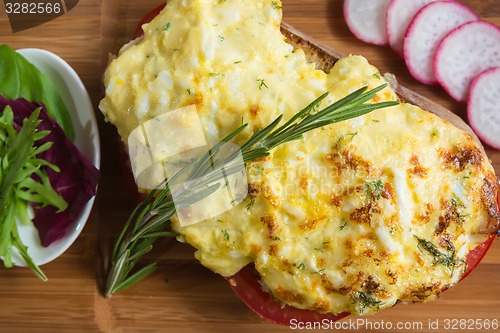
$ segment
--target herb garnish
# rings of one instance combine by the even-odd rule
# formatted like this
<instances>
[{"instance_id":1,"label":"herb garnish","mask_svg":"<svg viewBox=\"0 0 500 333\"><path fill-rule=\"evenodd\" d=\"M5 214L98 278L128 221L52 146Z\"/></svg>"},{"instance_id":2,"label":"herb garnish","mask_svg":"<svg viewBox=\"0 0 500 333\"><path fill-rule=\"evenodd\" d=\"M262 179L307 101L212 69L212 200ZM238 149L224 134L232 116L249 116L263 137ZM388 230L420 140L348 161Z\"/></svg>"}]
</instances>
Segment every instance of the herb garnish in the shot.
<instances>
[{"instance_id":1,"label":"herb garnish","mask_svg":"<svg viewBox=\"0 0 500 333\"><path fill-rule=\"evenodd\" d=\"M459 200L461 199L455 196L452 196L451 201L452 206L457 208L461 207L461 208L465 207L465 206L461 200Z\"/></svg>"},{"instance_id":2,"label":"herb garnish","mask_svg":"<svg viewBox=\"0 0 500 333\"><path fill-rule=\"evenodd\" d=\"M373 298L372 292L357 292L357 297L358 297L357 301L360 305L362 311L369 307L375 307L379 309L382 302L374 297Z\"/></svg>"},{"instance_id":3,"label":"herb garnish","mask_svg":"<svg viewBox=\"0 0 500 333\"><path fill-rule=\"evenodd\" d=\"M455 267L461 265L464 261L456 257L456 252L454 248L448 249L448 253L444 253L439 250L433 243L427 240L417 237L419 236L414 236L418 242L418 247L422 252L425 251L430 254L434 257L433 265L440 264L445 266L453 272Z\"/></svg>"},{"instance_id":4,"label":"herb garnish","mask_svg":"<svg viewBox=\"0 0 500 333\"><path fill-rule=\"evenodd\" d=\"M460 222L464 223L467 216L469 216L470 215L465 213L465 214L461 212L461 210L466 208L466 207L461 199L454 195L453 197L452 195L451 202L452 206L456 209L456 213Z\"/></svg>"},{"instance_id":5,"label":"herb garnish","mask_svg":"<svg viewBox=\"0 0 500 333\"><path fill-rule=\"evenodd\" d=\"M275 9L280 9L283 7L279 5L277 1L272 1L272 8Z\"/></svg>"},{"instance_id":6,"label":"herb garnish","mask_svg":"<svg viewBox=\"0 0 500 333\"><path fill-rule=\"evenodd\" d=\"M258 79L256 80L260 83L259 86L259 90L262 90L263 86L264 87L268 89L268 87L264 80L265 79Z\"/></svg>"},{"instance_id":7,"label":"herb garnish","mask_svg":"<svg viewBox=\"0 0 500 333\"><path fill-rule=\"evenodd\" d=\"M376 200L380 199L384 186L383 182L381 180L377 180L375 181L367 182L365 185L365 190L367 195L369 199L376 199Z\"/></svg>"},{"instance_id":8,"label":"herb garnish","mask_svg":"<svg viewBox=\"0 0 500 333\"><path fill-rule=\"evenodd\" d=\"M351 140L359 133L355 132L353 133L348 133L344 135L341 136L337 141L334 147L334 148L338 148L341 142L347 138L349 138Z\"/></svg>"},{"instance_id":9,"label":"herb garnish","mask_svg":"<svg viewBox=\"0 0 500 333\"><path fill-rule=\"evenodd\" d=\"M339 227L339 231L345 230L343 229L347 226L348 222L347 220L343 220L343 224Z\"/></svg>"},{"instance_id":10,"label":"herb garnish","mask_svg":"<svg viewBox=\"0 0 500 333\"><path fill-rule=\"evenodd\" d=\"M323 268L323 269L318 270L318 271L311 273L314 274L320 274L320 275L324 273L324 272L327 270Z\"/></svg>"},{"instance_id":11,"label":"herb garnish","mask_svg":"<svg viewBox=\"0 0 500 333\"><path fill-rule=\"evenodd\" d=\"M255 201L256 200L252 197L250 197L250 201L249 202L246 206L245 208L248 210L254 205Z\"/></svg>"},{"instance_id":12,"label":"herb garnish","mask_svg":"<svg viewBox=\"0 0 500 333\"><path fill-rule=\"evenodd\" d=\"M319 252L323 252L325 251L325 247L331 243L328 241L326 241L322 243L320 247L314 248L314 250Z\"/></svg>"},{"instance_id":13,"label":"herb garnish","mask_svg":"<svg viewBox=\"0 0 500 333\"><path fill-rule=\"evenodd\" d=\"M115 242L110 270L108 274L105 295L110 296L115 293L133 285L152 273L156 268L156 263L152 263L135 272L133 270L141 257L152 249L152 245L157 238L164 236L174 236L178 233L164 231L170 222L170 218L176 213L175 206L166 180L155 190L151 191L143 202L138 205L128 220ZM312 130L331 124L363 115L377 109L397 105L397 101L381 102L373 104L365 103L370 100L380 91L386 87L386 83L369 91L364 87L339 100L320 111L315 111L315 106L319 104L327 97L328 93L323 94L280 126L283 120L282 114L266 127L256 131L245 144L239 148L244 162L268 156L271 150L282 144L302 138L303 134ZM185 200L186 205L192 204L216 191L219 185L212 185L215 177L220 177L220 170L211 170L209 161L215 158L223 144L233 139L246 128L248 124L244 124L217 143L207 154L189 164L170 180L188 175L187 181L196 179L197 183L181 194ZM226 175L230 173L234 158L230 157L221 162Z\"/></svg>"}]
</instances>

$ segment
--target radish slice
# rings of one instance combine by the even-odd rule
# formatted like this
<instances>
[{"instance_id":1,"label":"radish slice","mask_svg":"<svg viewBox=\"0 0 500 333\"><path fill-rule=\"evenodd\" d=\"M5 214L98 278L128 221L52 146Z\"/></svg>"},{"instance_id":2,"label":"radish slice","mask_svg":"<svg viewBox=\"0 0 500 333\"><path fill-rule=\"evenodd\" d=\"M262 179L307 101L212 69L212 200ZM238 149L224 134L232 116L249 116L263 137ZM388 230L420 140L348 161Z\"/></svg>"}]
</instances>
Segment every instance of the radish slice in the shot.
<instances>
[{"instance_id":1,"label":"radish slice","mask_svg":"<svg viewBox=\"0 0 500 333\"><path fill-rule=\"evenodd\" d=\"M391 0L387 9L386 22L386 28L389 46L400 55L403 56L403 40L406 32L411 21L418 11L426 5L437 0Z\"/></svg>"},{"instance_id":2,"label":"radish slice","mask_svg":"<svg viewBox=\"0 0 500 333\"><path fill-rule=\"evenodd\" d=\"M496 67L485 71L478 75L472 82L470 88L470 93L468 103L468 109L467 113L470 124L480 139L492 147L500 150L500 108L499 104L500 98L500 67Z\"/></svg>"},{"instance_id":3,"label":"radish slice","mask_svg":"<svg viewBox=\"0 0 500 333\"><path fill-rule=\"evenodd\" d=\"M344 4L343 9L344 13L344 17L349 28L354 35L359 39L365 42L378 45L388 45L385 17L390 0L344 0Z\"/></svg>"},{"instance_id":4,"label":"radish slice","mask_svg":"<svg viewBox=\"0 0 500 333\"><path fill-rule=\"evenodd\" d=\"M433 60L435 52L439 43L446 34L458 26L467 22L478 20L479 18L471 9L464 5L454 1L436 1L425 6L416 14L409 27L406 33L403 44L405 62L412 76L419 81L426 84L438 84L433 69Z\"/></svg>"},{"instance_id":5,"label":"radish slice","mask_svg":"<svg viewBox=\"0 0 500 333\"><path fill-rule=\"evenodd\" d=\"M452 97L458 101L464 102L467 100L469 88L472 80L480 73L485 70L494 67L500 67L500 29L496 26L490 23L483 21L475 21L463 25L450 32L440 43L436 52L434 60L434 71L439 82L443 87Z\"/></svg>"}]
</instances>

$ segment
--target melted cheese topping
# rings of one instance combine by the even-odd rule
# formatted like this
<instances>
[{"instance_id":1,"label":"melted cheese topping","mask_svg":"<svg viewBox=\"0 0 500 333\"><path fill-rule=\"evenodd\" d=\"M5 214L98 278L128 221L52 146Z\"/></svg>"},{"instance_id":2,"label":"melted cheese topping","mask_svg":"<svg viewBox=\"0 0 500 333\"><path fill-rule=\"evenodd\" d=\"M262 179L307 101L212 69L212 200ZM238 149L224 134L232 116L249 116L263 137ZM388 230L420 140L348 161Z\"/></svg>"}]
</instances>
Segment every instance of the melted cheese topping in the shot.
<instances>
[{"instance_id":1,"label":"melted cheese topping","mask_svg":"<svg viewBox=\"0 0 500 333\"><path fill-rule=\"evenodd\" d=\"M307 133L303 139L280 146L267 158L248 163L247 172L250 194L241 204L217 217L183 228L174 218L172 227L182 234L182 238L197 249L196 257L203 265L224 276L230 276L253 261L267 289L278 299L293 306L323 312L368 314L393 305L397 300L424 301L436 297L442 289L457 282L465 270L465 255L482 240L477 233L489 216L482 189L486 179L494 179L493 169L472 137L443 120L412 105L403 104ZM304 52L287 44L279 30L281 19L281 2L268 0L169 0L166 9L150 23L144 26L145 37L124 47L105 73L106 95L99 106L108 120L115 125L125 142L129 134L142 123L172 109L195 103L208 141L213 144L244 122L250 125L239 139L240 144L257 129L265 126L282 113L286 120L325 91L331 92L323 107L365 85L373 88L384 83L377 70L360 56L350 56L337 62L328 74L307 62ZM389 87L378 94L376 100L395 100L395 93Z\"/></svg>"}]
</instances>

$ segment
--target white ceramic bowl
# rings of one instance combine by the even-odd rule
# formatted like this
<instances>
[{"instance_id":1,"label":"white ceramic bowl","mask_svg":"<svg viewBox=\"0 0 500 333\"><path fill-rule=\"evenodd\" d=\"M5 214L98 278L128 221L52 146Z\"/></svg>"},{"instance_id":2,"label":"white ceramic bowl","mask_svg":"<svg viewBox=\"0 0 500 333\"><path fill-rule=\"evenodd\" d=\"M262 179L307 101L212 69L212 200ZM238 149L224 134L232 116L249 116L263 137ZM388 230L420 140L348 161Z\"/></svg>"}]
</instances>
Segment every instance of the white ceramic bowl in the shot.
<instances>
[{"instance_id":1,"label":"white ceramic bowl","mask_svg":"<svg viewBox=\"0 0 500 333\"><path fill-rule=\"evenodd\" d=\"M99 170L100 164L100 146L98 128L91 100L85 87L76 72L63 59L48 51L40 49L29 48L16 50L42 72L49 77L58 89L70 114L75 131L75 138L74 142L81 152L89 158ZM74 242L81 232L86 223L94 203L94 196L85 206L77 220L67 228L65 236L47 247L41 246L38 234L34 226L19 223L18 227L21 239L28 248L28 253L37 265L43 265L55 259L65 252ZM19 266L27 266L20 256L13 255L13 262Z\"/></svg>"}]
</instances>

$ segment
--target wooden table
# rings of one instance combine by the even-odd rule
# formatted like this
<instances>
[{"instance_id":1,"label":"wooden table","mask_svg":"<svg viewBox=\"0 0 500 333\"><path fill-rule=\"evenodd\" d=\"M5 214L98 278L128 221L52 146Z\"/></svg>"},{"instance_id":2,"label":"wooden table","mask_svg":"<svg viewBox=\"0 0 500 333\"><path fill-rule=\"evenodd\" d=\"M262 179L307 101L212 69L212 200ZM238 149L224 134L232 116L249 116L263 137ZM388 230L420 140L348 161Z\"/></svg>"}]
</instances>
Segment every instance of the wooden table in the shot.
<instances>
[{"instance_id":1,"label":"wooden table","mask_svg":"<svg viewBox=\"0 0 500 333\"><path fill-rule=\"evenodd\" d=\"M61 257L43 267L50 280L46 284L34 277L30 270L22 268L0 269L0 332L240 332L289 332L289 327L280 327L264 322L246 308L232 292L224 280L201 266L192 257L193 250L170 239L159 244L148 260L159 260L159 269L155 274L140 284L109 299L102 298L99 290L105 264L109 256L110 239L120 228L133 206L121 173L114 129L99 116L102 145L102 177L95 207L85 230L73 246ZM16 33L11 32L3 7L0 5L0 41L15 48L30 47L44 48L56 53L71 64L83 79L96 106L102 95L101 78L109 52L116 52L120 46L131 37L137 21L150 9L157 5L159 0L134 1L130 0L80 0L79 4L67 14L36 28ZM465 280L452 290L445 292L439 300L427 304L399 305L367 319L374 329L368 326L342 331L363 332L393 332L398 322L418 325L407 332L442 332L445 318L468 319L500 319L500 242L497 241L478 268ZM362 54L383 72L393 72L401 83L463 116L466 108L450 99L441 88L422 85L413 80L406 69L403 61L388 48L368 45L356 40L349 31L342 18L342 0L283 0L284 16L287 22L345 54ZM500 0L463 0L484 19L500 25ZM498 174L500 174L500 152L486 148ZM440 330L429 330L428 322L442 321ZM358 319L350 316L346 321Z\"/></svg>"}]
</instances>

